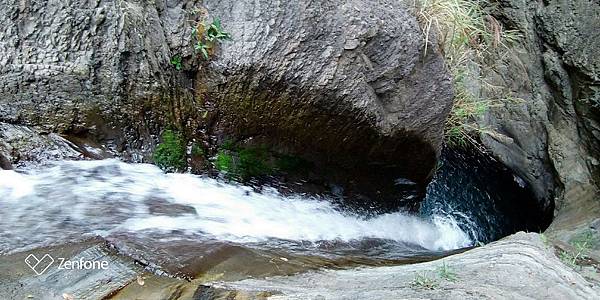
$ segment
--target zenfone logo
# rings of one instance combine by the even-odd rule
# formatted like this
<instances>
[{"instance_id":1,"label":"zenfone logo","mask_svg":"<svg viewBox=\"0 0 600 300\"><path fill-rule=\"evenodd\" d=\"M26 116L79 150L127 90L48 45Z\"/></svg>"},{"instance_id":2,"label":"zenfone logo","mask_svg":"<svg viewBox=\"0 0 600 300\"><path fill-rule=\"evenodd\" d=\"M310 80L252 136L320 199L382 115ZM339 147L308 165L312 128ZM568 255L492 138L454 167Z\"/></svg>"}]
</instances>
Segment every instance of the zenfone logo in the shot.
<instances>
[{"instance_id":1,"label":"zenfone logo","mask_svg":"<svg viewBox=\"0 0 600 300\"><path fill-rule=\"evenodd\" d=\"M101 260L92 260L86 259L82 257L78 259L71 260L64 258L57 258L59 263L57 270L107 270L109 266L109 262ZM25 263L38 275L42 275L48 270L55 260L50 254L46 254L39 258L33 254L29 254L25 259Z\"/></svg>"},{"instance_id":2,"label":"zenfone logo","mask_svg":"<svg viewBox=\"0 0 600 300\"><path fill-rule=\"evenodd\" d=\"M48 254L46 254L39 259L33 254L29 254L25 259L25 263L38 275L40 275L44 273L54 262L54 258Z\"/></svg>"}]
</instances>

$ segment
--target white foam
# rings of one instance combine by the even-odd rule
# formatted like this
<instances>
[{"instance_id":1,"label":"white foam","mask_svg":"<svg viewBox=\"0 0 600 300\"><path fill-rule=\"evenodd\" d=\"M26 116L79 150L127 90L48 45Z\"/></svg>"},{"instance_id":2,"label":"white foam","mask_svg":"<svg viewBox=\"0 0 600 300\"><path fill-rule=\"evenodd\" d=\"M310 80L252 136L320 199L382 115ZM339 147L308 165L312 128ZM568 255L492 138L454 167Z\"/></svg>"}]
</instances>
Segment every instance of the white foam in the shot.
<instances>
[{"instance_id":1,"label":"white foam","mask_svg":"<svg viewBox=\"0 0 600 300\"><path fill-rule=\"evenodd\" d=\"M5 200L14 199L18 199L27 196L33 192L33 183L29 181L27 177L14 171L10 170L0 170L0 201Z\"/></svg>"},{"instance_id":2,"label":"white foam","mask_svg":"<svg viewBox=\"0 0 600 300\"><path fill-rule=\"evenodd\" d=\"M258 193L247 187L221 183L216 180L188 174L164 174L154 166L146 164L127 164L113 160L68 162L60 166L25 175L9 171L0 174L0 195L15 199L27 199L21 207L13 203L13 211L37 212L37 220L44 219L45 210L53 207L54 213L65 214L73 222L81 222L90 226L89 231L101 232L159 230L163 231L174 230L208 234L218 239L238 242L259 241L273 238L300 241L338 240L347 241L369 238L378 238L416 244L431 250L448 250L469 246L471 241L466 233L461 230L454 219L443 216L436 216L430 221L419 217L398 212L381 215L367 219L353 213L336 210L328 200L299 195L286 197L273 190L268 190ZM192 206L197 214L185 213L173 215L151 215L145 203L151 195L172 203ZM117 211L114 215L97 213L110 208ZM9 209L0 213L0 217L8 221ZM0 221L0 227L11 225ZM40 186L39 194L32 194ZM53 199L44 199L50 193Z\"/></svg>"}]
</instances>

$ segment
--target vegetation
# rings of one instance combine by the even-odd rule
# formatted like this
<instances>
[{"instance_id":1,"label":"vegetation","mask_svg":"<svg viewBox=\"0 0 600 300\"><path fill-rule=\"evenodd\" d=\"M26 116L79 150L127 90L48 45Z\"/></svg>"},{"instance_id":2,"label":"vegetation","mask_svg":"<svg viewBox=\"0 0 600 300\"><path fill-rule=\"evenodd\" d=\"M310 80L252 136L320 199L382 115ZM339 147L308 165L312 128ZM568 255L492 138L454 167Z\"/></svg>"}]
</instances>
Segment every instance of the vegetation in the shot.
<instances>
[{"instance_id":1,"label":"vegetation","mask_svg":"<svg viewBox=\"0 0 600 300\"><path fill-rule=\"evenodd\" d=\"M191 154L194 156L204 156L205 154L205 152L203 148L198 144L194 143L192 146L191 150Z\"/></svg>"},{"instance_id":2,"label":"vegetation","mask_svg":"<svg viewBox=\"0 0 600 300\"><path fill-rule=\"evenodd\" d=\"M279 155L276 160L275 164L275 168L279 171L287 172L300 171L305 170L309 167L310 163L303 159L299 157L291 155Z\"/></svg>"},{"instance_id":3,"label":"vegetation","mask_svg":"<svg viewBox=\"0 0 600 300\"><path fill-rule=\"evenodd\" d=\"M581 260L586 259L592 249L597 246L600 241L597 235L591 230L588 230L574 237L570 242L572 247L573 245L574 251L560 250L559 257L562 262L574 268L578 267Z\"/></svg>"},{"instance_id":4,"label":"vegetation","mask_svg":"<svg viewBox=\"0 0 600 300\"><path fill-rule=\"evenodd\" d=\"M217 154L215 162L215 168L220 171L228 173L229 172L233 170L233 157L228 153L229 152L224 150L220 150Z\"/></svg>"},{"instance_id":5,"label":"vegetation","mask_svg":"<svg viewBox=\"0 0 600 300\"><path fill-rule=\"evenodd\" d=\"M421 273L417 273L411 284L411 286L420 288L424 289L428 289L432 290L437 288L439 285L436 279L429 276L428 272L423 272Z\"/></svg>"},{"instance_id":6,"label":"vegetation","mask_svg":"<svg viewBox=\"0 0 600 300\"><path fill-rule=\"evenodd\" d=\"M171 130L165 130L161 137L162 142L157 147L153 155L154 162L162 169L168 172L182 171L186 166L185 141L181 135Z\"/></svg>"},{"instance_id":7,"label":"vegetation","mask_svg":"<svg viewBox=\"0 0 600 300\"><path fill-rule=\"evenodd\" d=\"M541 232L542 233L539 233L540 240L542 241L545 246L549 246L550 244L550 240L549 242L547 235L546 237L545 233Z\"/></svg>"},{"instance_id":8,"label":"vegetation","mask_svg":"<svg viewBox=\"0 0 600 300\"><path fill-rule=\"evenodd\" d=\"M226 173L230 177L245 180L255 177L272 174L273 168L269 160L269 156L265 147L258 147L236 148L231 144L227 143L222 145L215 159L215 168L222 172Z\"/></svg>"},{"instance_id":9,"label":"vegetation","mask_svg":"<svg viewBox=\"0 0 600 300\"><path fill-rule=\"evenodd\" d=\"M238 174L244 179L265 175L272 173L272 168L267 160L268 160L268 155L266 149L263 147L258 147L254 148L244 148L239 151L239 161Z\"/></svg>"},{"instance_id":10,"label":"vegetation","mask_svg":"<svg viewBox=\"0 0 600 300\"><path fill-rule=\"evenodd\" d=\"M418 272L415 277L411 283L411 286L431 290L436 289L439 285L439 281L432 275L431 271ZM444 262L443 264L436 268L436 272L439 278L447 281L454 282L458 280L458 276L454 270Z\"/></svg>"},{"instance_id":11,"label":"vegetation","mask_svg":"<svg viewBox=\"0 0 600 300\"><path fill-rule=\"evenodd\" d=\"M479 68L482 64L485 56L498 47L504 47L519 39L520 35L517 31L503 29L501 25L485 8L491 6L488 0L415 0L419 7L418 14L425 38L425 51L431 48L430 33L435 32L438 39L438 46L443 54L449 69L454 74L455 101L446 125L446 141L452 146L465 145L469 142L479 146L473 136L483 133L493 134L490 130L478 126L474 121L482 117L489 108L496 105L502 105L505 99L481 99L468 85L468 75L470 70Z\"/></svg>"},{"instance_id":12,"label":"vegetation","mask_svg":"<svg viewBox=\"0 0 600 300\"><path fill-rule=\"evenodd\" d=\"M170 63L175 66L176 70L181 70L182 68L182 59L180 55L176 55L172 57Z\"/></svg>"},{"instance_id":13,"label":"vegetation","mask_svg":"<svg viewBox=\"0 0 600 300\"><path fill-rule=\"evenodd\" d=\"M233 151L236 150L235 143L233 140L229 139L225 139L219 148Z\"/></svg>"},{"instance_id":14,"label":"vegetation","mask_svg":"<svg viewBox=\"0 0 600 300\"><path fill-rule=\"evenodd\" d=\"M213 52L218 42L225 40L231 40L231 35L225 31L222 27L221 22L219 18L215 18L212 23L208 24L208 26L203 22L197 22L192 28L192 34L196 40L194 45L194 49L200 52L204 58L208 60L210 56Z\"/></svg>"},{"instance_id":15,"label":"vegetation","mask_svg":"<svg viewBox=\"0 0 600 300\"><path fill-rule=\"evenodd\" d=\"M296 156L271 152L263 145L245 146L247 147L238 146L231 140L226 139L220 146L214 161L214 165L216 169L227 174L228 177L236 179L246 180L257 177L271 175L277 172L294 172L304 170L310 166L308 162Z\"/></svg>"},{"instance_id":16,"label":"vegetation","mask_svg":"<svg viewBox=\"0 0 600 300\"><path fill-rule=\"evenodd\" d=\"M444 279L448 281L455 282L457 279L457 274L455 273L453 269L444 262L442 265L437 268L437 272L440 278Z\"/></svg>"}]
</instances>

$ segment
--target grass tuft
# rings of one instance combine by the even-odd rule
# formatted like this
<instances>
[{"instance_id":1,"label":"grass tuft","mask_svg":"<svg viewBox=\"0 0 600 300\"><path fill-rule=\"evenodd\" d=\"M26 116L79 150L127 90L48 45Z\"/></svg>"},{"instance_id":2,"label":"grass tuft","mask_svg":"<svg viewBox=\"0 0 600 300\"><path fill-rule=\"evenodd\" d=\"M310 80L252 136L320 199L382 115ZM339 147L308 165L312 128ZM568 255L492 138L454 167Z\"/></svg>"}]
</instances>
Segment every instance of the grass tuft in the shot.
<instances>
[{"instance_id":1,"label":"grass tuft","mask_svg":"<svg viewBox=\"0 0 600 300\"><path fill-rule=\"evenodd\" d=\"M457 274L453 271L455 270L449 266L444 262L442 265L437 268L437 272L440 278L444 279L448 281L455 282L458 278Z\"/></svg>"},{"instance_id":2,"label":"grass tuft","mask_svg":"<svg viewBox=\"0 0 600 300\"><path fill-rule=\"evenodd\" d=\"M475 136L482 134L493 134L492 130L478 126L476 122L493 106L503 105L506 99L482 99L469 88L468 84L470 69L482 67L485 56L501 47L506 48L512 43L520 39L519 31L504 29L500 23L488 12L492 2L485 0L414 0L418 9L417 13L425 39L425 52L432 48L430 37L432 33L436 33L438 46L454 79L455 98L452 110L446 123L445 134L445 139L450 146L464 146L471 144L482 150Z\"/></svg>"},{"instance_id":3,"label":"grass tuft","mask_svg":"<svg viewBox=\"0 0 600 300\"><path fill-rule=\"evenodd\" d=\"M580 261L585 260L593 248L597 246L600 242L598 235L591 230L586 230L573 238L570 242L571 246L575 249L572 251L561 250L559 253L559 259L564 263L569 266L573 268L580 267Z\"/></svg>"},{"instance_id":4,"label":"grass tuft","mask_svg":"<svg viewBox=\"0 0 600 300\"><path fill-rule=\"evenodd\" d=\"M423 272L421 273L417 273L411 284L411 286L420 288L432 290L438 288L439 284L436 279L430 276L428 272Z\"/></svg>"}]
</instances>

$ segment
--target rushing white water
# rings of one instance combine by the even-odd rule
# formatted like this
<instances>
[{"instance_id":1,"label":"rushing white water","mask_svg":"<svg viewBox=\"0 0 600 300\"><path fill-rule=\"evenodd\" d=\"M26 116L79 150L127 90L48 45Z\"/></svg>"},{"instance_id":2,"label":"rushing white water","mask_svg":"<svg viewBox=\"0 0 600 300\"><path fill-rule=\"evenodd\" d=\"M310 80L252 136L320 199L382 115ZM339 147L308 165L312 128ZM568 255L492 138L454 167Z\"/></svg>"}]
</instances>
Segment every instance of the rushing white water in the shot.
<instances>
[{"instance_id":1,"label":"rushing white water","mask_svg":"<svg viewBox=\"0 0 600 300\"><path fill-rule=\"evenodd\" d=\"M337 210L328 200L304 195L284 196L272 189L255 192L252 188L222 183L214 179L187 174L165 174L155 166L146 164L127 164L114 160L61 162L55 166L22 172L0 171L0 252L10 251L11 247L64 239L74 235L99 235L104 236L120 232L143 234L156 231L165 232L175 231L187 234L202 234L214 239L242 243L263 241L273 239L300 241L350 241L371 238L387 240L416 245L431 250L448 250L469 246L471 241L466 233L461 230L454 219L444 216L434 216L429 220L399 212L365 218L353 213Z\"/></svg>"}]
</instances>

